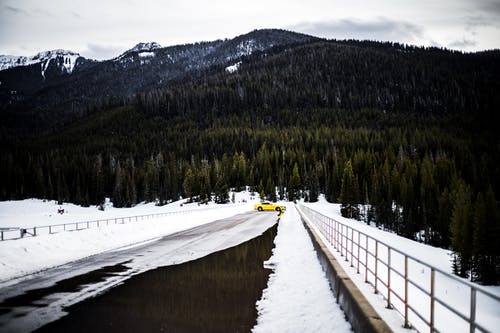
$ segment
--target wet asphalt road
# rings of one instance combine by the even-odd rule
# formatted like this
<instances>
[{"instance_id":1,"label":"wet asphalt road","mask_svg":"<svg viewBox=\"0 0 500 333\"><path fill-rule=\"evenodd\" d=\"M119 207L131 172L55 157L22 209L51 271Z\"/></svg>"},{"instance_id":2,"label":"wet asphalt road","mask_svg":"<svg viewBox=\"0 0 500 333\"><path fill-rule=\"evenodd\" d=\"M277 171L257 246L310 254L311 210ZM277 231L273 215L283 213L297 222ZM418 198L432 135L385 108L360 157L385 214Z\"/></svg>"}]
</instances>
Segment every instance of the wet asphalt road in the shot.
<instances>
[{"instance_id":1,"label":"wet asphalt road","mask_svg":"<svg viewBox=\"0 0 500 333\"><path fill-rule=\"evenodd\" d=\"M32 275L24 281L0 289L0 332L29 332L64 316L66 308L105 292L118 285L125 284L129 278L159 267L173 265L197 259L218 251L233 247L260 235L276 223L276 214L272 212L248 212L162 237L157 240L148 243L103 253L76 261Z\"/></svg>"}]
</instances>

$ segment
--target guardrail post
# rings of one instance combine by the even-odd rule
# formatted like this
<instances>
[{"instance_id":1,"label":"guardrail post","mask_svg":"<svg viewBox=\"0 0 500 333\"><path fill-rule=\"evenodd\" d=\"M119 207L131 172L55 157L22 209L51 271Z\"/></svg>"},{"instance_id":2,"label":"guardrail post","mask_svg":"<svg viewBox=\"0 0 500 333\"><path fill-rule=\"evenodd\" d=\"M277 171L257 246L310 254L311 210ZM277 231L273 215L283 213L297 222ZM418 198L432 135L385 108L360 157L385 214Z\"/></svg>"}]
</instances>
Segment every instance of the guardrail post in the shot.
<instances>
[{"instance_id":1,"label":"guardrail post","mask_svg":"<svg viewBox=\"0 0 500 333\"><path fill-rule=\"evenodd\" d=\"M388 261L387 268L388 272L387 279L387 290L388 288L387 297L387 307L388 309L392 309L391 300L391 259L391 249L392 248L388 247Z\"/></svg>"},{"instance_id":2,"label":"guardrail post","mask_svg":"<svg viewBox=\"0 0 500 333\"><path fill-rule=\"evenodd\" d=\"M2 231L0 232L1 236L1 241L5 240L4 239L4 232Z\"/></svg>"},{"instance_id":3,"label":"guardrail post","mask_svg":"<svg viewBox=\"0 0 500 333\"><path fill-rule=\"evenodd\" d=\"M37 234L37 232L36 227L33 227L33 236L36 236Z\"/></svg>"},{"instance_id":4,"label":"guardrail post","mask_svg":"<svg viewBox=\"0 0 500 333\"><path fill-rule=\"evenodd\" d=\"M404 312L405 322L404 327L406 328L410 328L408 317L408 257L409 256L405 255L405 260L404 285L405 294L404 297Z\"/></svg>"},{"instance_id":5,"label":"guardrail post","mask_svg":"<svg viewBox=\"0 0 500 333\"><path fill-rule=\"evenodd\" d=\"M354 230L351 227L351 258L350 267L354 267L353 262L353 235Z\"/></svg>"},{"instance_id":6,"label":"guardrail post","mask_svg":"<svg viewBox=\"0 0 500 333\"><path fill-rule=\"evenodd\" d=\"M433 333L434 331L434 307L435 279L435 271L432 267L431 269L431 277L430 296L430 332Z\"/></svg>"},{"instance_id":7,"label":"guardrail post","mask_svg":"<svg viewBox=\"0 0 500 333\"><path fill-rule=\"evenodd\" d=\"M359 268L360 262L360 233L358 230L358 234L357 249L357 274L361 273L360 272Z\"/></svg>"},{"instance_id":8,"label":"guardrail post","mask_svg":"<svg viewBox=\"0 0 500 333\"><path fill-rule=\"evenodd\" d=\"M343 225L340 225L340 236L339 234L340 238L340 255L343 256Z\"/></svg>"},{"instance_id":9,"label":"guardrail post","mask_svg":"<svg viewBox=\"0 0 500 333\"><path fill-rule=\"evenodd\" d=\"M378 292L378 255L378 240L376 240L375 247L375 274L374 289L374 293L377 294Z\"/></svg>"},{"instance_id":10,"label":"guardrail post","mask_svg":"<svg viewBox=\"0 0 500 333\"><path fill-rule=\"evenodd\" d=\"M368 283L368 238L366 234L365 237L366 244L365 251L365 283Z\"/></svg>"},{"instance_id":11,"label":"guardrail post","mask_svg":"<svg viewBox=\"0 0 500 333\"><path fill-rule=\"evenodd\" d=\"M476 308L476 292L477 290L473 287L471 287L471 291L470 310L470 333L474 333L475 332Z\"/></svg>"},{"instance_id":12,"label":"guardrail post","mask_svg":"<svg viewBox=\"0 0 500 333\"><path fill-rule=\"evenodd\" d=\"M53 234L52 233L51 227L53 226L49 225L49 234Z\"/></svg>"}]
</instances>

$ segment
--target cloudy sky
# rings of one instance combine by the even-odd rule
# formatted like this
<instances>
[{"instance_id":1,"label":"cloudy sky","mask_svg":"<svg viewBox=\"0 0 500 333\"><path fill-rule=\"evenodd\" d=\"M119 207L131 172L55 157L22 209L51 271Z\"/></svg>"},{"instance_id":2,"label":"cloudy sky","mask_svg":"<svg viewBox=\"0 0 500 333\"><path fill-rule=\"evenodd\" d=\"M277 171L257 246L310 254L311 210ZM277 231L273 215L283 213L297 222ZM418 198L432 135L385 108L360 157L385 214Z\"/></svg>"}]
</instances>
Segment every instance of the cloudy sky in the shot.
<instances>
[{"instance_id":1,"label":"cloudy sky","mask_svg":"<svg viewBox=\"0 0 500 333\"><path fill-rule=\"evenodd\" d=\"M108 59L116 56L140 42L155 41L165 46L198 41L232 37L260 28L283 28L322 37L341 39L364 39L401 42L415 45L436 46L467 51L472 51L500 48L500 0L261 0L162 0L0 0L0 54L33 55L40 51L62 48L76 51L87 57L97 59Z\"/></svg>"}]
</instances>

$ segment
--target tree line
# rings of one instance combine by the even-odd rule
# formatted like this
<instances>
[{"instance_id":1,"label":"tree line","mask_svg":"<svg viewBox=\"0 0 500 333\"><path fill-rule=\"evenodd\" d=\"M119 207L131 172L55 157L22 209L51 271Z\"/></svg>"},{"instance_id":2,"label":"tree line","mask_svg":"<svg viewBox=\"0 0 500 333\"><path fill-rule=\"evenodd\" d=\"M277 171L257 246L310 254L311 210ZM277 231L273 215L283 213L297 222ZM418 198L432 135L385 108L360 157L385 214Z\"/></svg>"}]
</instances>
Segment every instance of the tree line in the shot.
<instances>
[{"instance_id":1,"label":"tree line","mask_svg":"<svg viewBox=\"0 0 500 333\"><path fill-rule=\"evenodd\" d=\"M343 215L364 220L409 238L455 251L454 268L457 274L488 283L498 283L500 275L498 238L500 234L497 197L500 190L499 137L495 130L494 113L498 104L498 53L466 55L440 50L427 50L382 44L332 43L307 44L281 53L257 53L246 58L234 74L215 68L190 80L171 83L164 88L141 92L125 106L104 109L67 126L61 131L13 145L3 144L0 159L0 199L46 198L97 206L108 196L117 207L127 207L142 201L156 202L161 205L181 197L189 200L227 202L229 188L242 189L245 185L269 199L317 201L320 192L331 202L341 202Z\"/></svg>"}]
</instances>

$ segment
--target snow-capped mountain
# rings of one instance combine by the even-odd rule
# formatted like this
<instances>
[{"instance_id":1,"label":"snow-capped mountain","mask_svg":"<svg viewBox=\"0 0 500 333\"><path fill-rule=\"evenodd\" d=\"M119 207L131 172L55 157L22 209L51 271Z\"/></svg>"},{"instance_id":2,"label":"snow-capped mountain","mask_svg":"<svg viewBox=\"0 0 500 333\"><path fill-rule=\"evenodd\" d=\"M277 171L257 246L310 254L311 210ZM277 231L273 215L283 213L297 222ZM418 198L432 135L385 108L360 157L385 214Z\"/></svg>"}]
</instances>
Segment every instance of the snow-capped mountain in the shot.
<instances>
[{"instance_id":1,"label":"snow-capped mountain","mask_svg":"<svg viewBox=\"0 0 500 333\"><path fill-rule=\"evenodd\" d=\"M138 56L140 65L150 64L150 58L155 57L156 53L154 51L162 48L162 46L155 42L149 42L145 43L139 43L132 48L126 51L119 56L112 60L121 62L124 65L130 64L136 62Z\"/></svg>"},{"instance_id":2,"label":"snow-capped mountain","mask_svg":"<svg viewBox=\"0 0 500 333\"><path fill-rule=\"evenodd\" d=\"M129 50L123 53L137 52L150 51L163 47L161 45L155 42L149 42L145 43L139 43Z\"/></svg>"},{"instance_id":3,"label":"snow-capped mountain","mask_svg":"<svg viewBox=\"0 0 500 333\"><path fill-rule=\"evenodd\" d=\"M0 110L5 109L14 110L21 109L28 114L31 112L42 118L47 124L38 121L36 126L40 128L54 126L55 122L65 122L111 104L115 105L134 99L138 92L164 87L170 83L194 78L206 72L220 71L232 73L239 70L245 62L245 57L264 56L274 48L284 49L294 45L315 41L319 38L283 30L268 29L258 30L230 39L202 42L164 47L154 42L140 43L112 60L96 61L84 58L75 52L60 50L43 52L31 57L19 57L5 56L1 58L2 66L0 72ZM55 112L59 113L57 118L49 116ZM263 52L259 56L256 52Z\"/></svg>"},{"instance_id":4,"label":"snow-capped mountain","mask_svg":"<svg viewBox=\"0 0 500 333\"><path fill-rule=\"evenodd\" d=\"M22 56L0 55L0 70L3 70L20 66L27 66L40 63L40 70L42 77L45 77L45 73L52 61L64 73L70 74L75 67L78 58L81 58L80 54L72 51L58 49L56 50L44 51L32 56Z\"/></svg>"}]
</instances>

